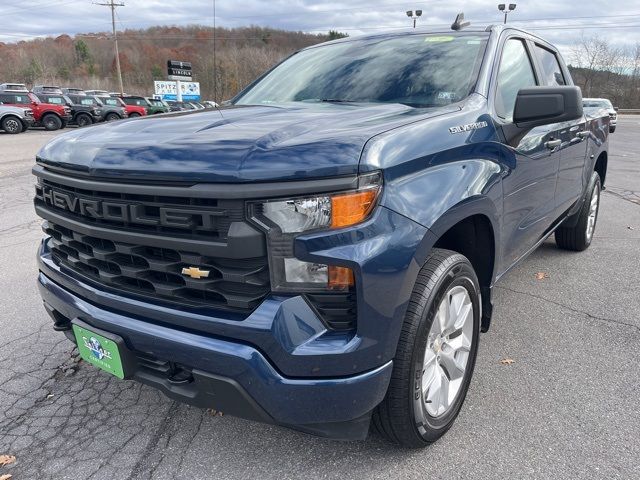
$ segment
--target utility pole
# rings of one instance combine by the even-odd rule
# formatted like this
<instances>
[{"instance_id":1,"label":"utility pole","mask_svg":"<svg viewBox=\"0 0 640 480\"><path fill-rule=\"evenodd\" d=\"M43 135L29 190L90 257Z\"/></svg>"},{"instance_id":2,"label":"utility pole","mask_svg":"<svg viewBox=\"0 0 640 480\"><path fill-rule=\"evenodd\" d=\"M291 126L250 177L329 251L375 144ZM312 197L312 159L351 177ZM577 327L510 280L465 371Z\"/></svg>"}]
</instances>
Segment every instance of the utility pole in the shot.
<instances>
[{"instance_id":1,"label":"utility pole","mask_svg":"<svg viewBox=\"0 0 640 480\"><path fill-rule=\"evenodd\" d=\"M95 5L105 6L110 7L111 11L112 23L112 28L114 40L114 46L116 63L116 67L119 85L119 90L121 95L124 95L124 91L123 84L118 45L117 34L115 20L115 9L120 6L125 6L125 3L117 3L113 0L109 0L109 3L98 3Z\"/></svg>"},{"instance_id":2,"label":"utility pole","mask_svg":"<svg viewBox=\"0 0 640 480\"><path fill-rule=\"evenodd\" d=\"M216 58L216 0L213 0L213 75L214 93L214 97L213 99L216 104L218 104L217 93L217 72L216 63L217 65Z\"/></svg>"}]
</instances>

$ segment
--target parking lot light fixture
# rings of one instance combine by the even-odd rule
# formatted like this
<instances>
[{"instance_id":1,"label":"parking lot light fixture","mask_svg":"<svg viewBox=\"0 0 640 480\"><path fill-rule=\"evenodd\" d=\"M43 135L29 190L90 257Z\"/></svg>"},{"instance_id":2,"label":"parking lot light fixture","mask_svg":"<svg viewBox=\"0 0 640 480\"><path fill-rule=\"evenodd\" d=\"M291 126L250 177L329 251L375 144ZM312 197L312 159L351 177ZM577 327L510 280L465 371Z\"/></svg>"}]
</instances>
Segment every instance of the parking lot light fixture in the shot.
<instances>
[{"instance_id":1,"label":"parking lot light fixture","mask_svg":"<svg viewBox=\"0 0 640 480\"><path fill-rule=\"evenodd\" d=\"M422 16L422 10L408 10L407 12L406 10L406 14L409 18L413 19L413 28L416 28L416 22L418 18Z\"/></svg>"},{"instance_id":2,"label":"parking lot light fixture","mask_svg":"<svg viewBox=\"0 0 640 480\"><path fill-rule=\"evenodd\" d=\"M508 14L515 10L517 5L515 3L514 3L507 4L499 4L498 7L499 11L504 13L504 25L505 23L506 25L507 21Z\"/></svg>"}]
</instances>

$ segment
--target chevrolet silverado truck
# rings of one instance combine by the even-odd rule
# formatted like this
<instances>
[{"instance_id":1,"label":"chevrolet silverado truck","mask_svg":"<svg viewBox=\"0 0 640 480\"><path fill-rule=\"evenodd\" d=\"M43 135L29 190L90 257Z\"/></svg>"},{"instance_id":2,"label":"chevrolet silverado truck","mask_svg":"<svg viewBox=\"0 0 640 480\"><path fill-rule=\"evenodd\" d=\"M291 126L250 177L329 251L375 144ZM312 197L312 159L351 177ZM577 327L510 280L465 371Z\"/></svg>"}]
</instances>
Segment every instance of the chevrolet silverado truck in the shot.
<instances>
[{"instance_id":1,"label":"chevrolet silverado truck","mask_svg":"<svg viewBox=\"0 0 640 480\"><path fill-rule=\"evenodd\" d=\"M35 208L47 235L39 249L38 287L54 326L76 344L83 359L119 378L143 382L179 401L330 438L363 439L372 425L387 439L407 447L422 447L444 435L459 413L471 381L481 332L488 331L492 315L492 290L497 281L553 233L560 249L582 251L592 243L608 161L608 118L585 119L581 95L556 47L534 35L512 27L469 28L449 31L416 30L342 39L300 50L257 79L224 108L101 125L57 136L37 154Z\"/></svg>"}]
</instances>

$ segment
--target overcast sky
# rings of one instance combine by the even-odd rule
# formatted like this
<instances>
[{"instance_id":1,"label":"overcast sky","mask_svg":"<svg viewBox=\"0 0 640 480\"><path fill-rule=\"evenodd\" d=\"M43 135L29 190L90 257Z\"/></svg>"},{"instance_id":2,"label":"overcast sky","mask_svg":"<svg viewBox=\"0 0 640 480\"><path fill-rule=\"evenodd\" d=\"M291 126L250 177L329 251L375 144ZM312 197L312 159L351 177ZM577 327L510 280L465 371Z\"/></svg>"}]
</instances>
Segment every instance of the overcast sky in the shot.
<instances>
[{"instance_id":1,"label":"overcast sky","mask_svg":"<svg viewBox=\"0 0 640 480\"><path fill-rule=\"evenodd\" d=\"M380 0L376 1L348 0L323 1L315 0L216 0L216 23L226 27L256 25L311 32L325 32L331 29L347 32L351 35L407 27L410 22L404 12L409 9L423 9L419 25L449 26L457 13L463 10L468 20L476 24L497 23L503 21L497 10L497 0L445 0L411 1ZM613 44L628 45L640 42L640 0L520 0L509 19L513 24L534 30L543 37L560 46L566 56L571 46L583 36L599 36L609 38ZM93 3L104 3L110 0L0 0L0 41L13 42L38 36L109 31L110 27L109 9ZM126 6L118 8L118 28L143 28L159 24L170 25L202 24L209 25L213 24L213 0L116 0Z\"/></svg>"}]
</instances>

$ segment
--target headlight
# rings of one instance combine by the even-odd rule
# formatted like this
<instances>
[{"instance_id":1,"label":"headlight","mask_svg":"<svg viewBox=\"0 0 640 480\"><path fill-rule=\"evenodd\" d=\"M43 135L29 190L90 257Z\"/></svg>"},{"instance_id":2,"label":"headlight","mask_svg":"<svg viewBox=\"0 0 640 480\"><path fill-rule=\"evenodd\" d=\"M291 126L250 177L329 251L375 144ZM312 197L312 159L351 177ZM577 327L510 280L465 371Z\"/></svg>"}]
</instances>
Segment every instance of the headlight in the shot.
<instances>
[{"instance_id":1,"label":"headlight","mask_svg":"<svg viewBox=\"0 0 640 480\"><path fill-rule=\"evenodd\" d=\"M273 200L251 203L249 207L252 220L263 228L267 233L272 290L297 292L327 290L347 290L354 286L354 275L352 270L346 267L304 262L294 257L293 251L295 237L301 234L326 229L342 228L360 223L367 219L375 207L381 188L382 178L379 172L360 177L357 190L316 196Z\"/></svg>"}]
</instances>

